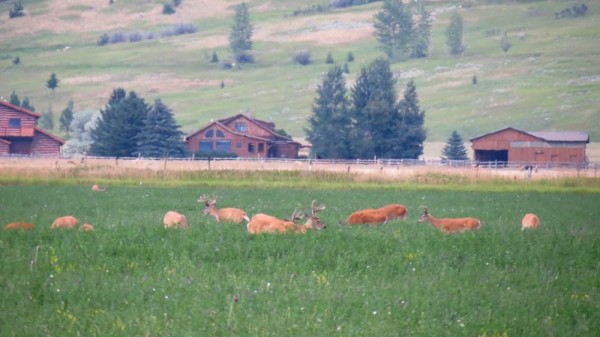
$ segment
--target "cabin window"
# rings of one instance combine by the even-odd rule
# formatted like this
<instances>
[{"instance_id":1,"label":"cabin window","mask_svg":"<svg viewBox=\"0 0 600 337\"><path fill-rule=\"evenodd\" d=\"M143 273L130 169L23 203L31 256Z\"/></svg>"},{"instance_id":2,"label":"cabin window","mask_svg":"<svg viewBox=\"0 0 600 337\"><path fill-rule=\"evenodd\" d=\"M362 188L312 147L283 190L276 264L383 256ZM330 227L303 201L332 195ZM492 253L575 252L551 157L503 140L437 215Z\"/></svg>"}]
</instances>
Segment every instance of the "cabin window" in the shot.
<instances>
[{"instance_id":1,"label":"cabin window","mask_svg":"<svg viewBox=\"0 0 600 337\"><path fill-rule=\"evenodd\" d=\"M199 142L199 152L212 152L213 149L212 146L213 145L212 141L205 141L203 140Z\"/></svg>"},{"instance_id":2,"label":"cabin window","mask_svg":"<svg viewBox=\"0 0 600 337\"><path fill-rule=\"evenodd\" d=\"M264 143L259 143L258 146L258 152L260 153L264 152Z\"/></svg>"},{"instance_id":3,"label":"cabin window","mask_svg":"<svg viewBox=\"0 0 600 337\"><path fill-rule=\"evenodd\" d=\"M216 144L216 151L219 152L224 152L229 153L231 149L231 141L227 140L225 141L217 141Z\"/></svg>"},{"instance_id":4,"label":"cabin window","mask_svg":"<svg viewBox=\"0 0 600 337\"><path fill-rule=\"evenodd\" d=\"M211 128L211 130L208 130L205 134L205 138L213 138L214 134L214 132Z\"/></svg>"},{"instance_id":5,"label":"cabin window","mask_svg":"<svg viewBox=\"0 0 600 337\"><path fill-rule=\"evenodd\" d=\"M242 147L242 143L241 142L237 142L236 144L236 148L241 148Z\"/></svg>"},{"instance_id":6,"label":"cabin window","mask_svg":"<svg viewBox=\"0 0 600 337\"><path fill-rule=\"evenodd\" d=\"M17 118L10 118L9 121L9 128L21 128L21 119Z\"/></svg>"},{"instance_id":7,"label":"cabin window","mask_svg":"<svg viewBox=\"0 0 600 337\"><path fill-rule=\"evenodd\" d=\"M255 149L254 144L252 143L248 143L248 152L250 153L254 153Z\"/></svg>"},{"instance_id":8,"label":"cabin window","mask_svg":"<svg viewBox=\"0 0 600 337\"><path fill-rule=\"evenodd\" d=\"M242 133L246 133L247 131L247 127L246 123L240 122L238 122L234 124L234 125L236 132Z\"/></svg>"},{"instance_id":9,"label":"cabin window","mask_svg":"<svg viewBox=\"0 0 600 337\"><path fill-rule=\"evenodd\" d=\"M217 138L224 138L225 136L226 135L222 132L224 131L218 130L217 129L216 134Z\"/></svg>"}]
</instances>

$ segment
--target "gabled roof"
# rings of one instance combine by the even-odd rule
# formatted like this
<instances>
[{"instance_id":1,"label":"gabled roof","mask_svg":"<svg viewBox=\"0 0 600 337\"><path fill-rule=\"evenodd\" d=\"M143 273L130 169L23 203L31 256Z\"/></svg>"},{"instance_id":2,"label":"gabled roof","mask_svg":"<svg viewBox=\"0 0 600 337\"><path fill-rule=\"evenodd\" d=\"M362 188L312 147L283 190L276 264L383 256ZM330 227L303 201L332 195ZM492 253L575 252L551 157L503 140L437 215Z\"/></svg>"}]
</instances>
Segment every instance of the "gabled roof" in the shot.
<instances>
[{"instance_id":1,"label":"gabled roof","mask_svg":"<svg viewBox=\"0 0 600 337\"><path fill-rule=\"evenodd\" d=\"M0 105L4 106L11 109L27 114L34 117L39 118L41 117L41 114L36 113L18 106L12 104L2 100L0 100Z\"/></svg>"},{"instance_id":2,"label":"gabled roof","mask_svg":"<svg viewBox=\"0 0 600 337\"><path fill-rule=\"evenodd\" d=\"M35 127L35 131L43 134L63 145L65 142L64 140L56 136L41 128L37 127Z\"/></svg>"},{"instance_id":3,"label":"gabled roof","mask_svg":"<svg viewBox=\"0 0 600 337\"><path fill-rule=\"evenodd\" d=\"M511 127L506 128L502 129L478 136L470 139L471 142L478 139L509 130L511 130L525 134L539 139L543 141L554 142L582 142L589 143L589 135L584 132L571 131L553 132L540 132L524 131L516 129Z\"/></svg>"},{"instance_id":4,"label":"gabled roof","mask_svg":"<svg viewBox=\"0 0 600 337\"><path fill-rule=\"evenodd\" d=\"M219 121L213 121L202 128L195 131L191 133L187 136L185 138L186 141L190 138L198 134L215 125L217 125L231 133L240 136L248 138L253 139L264 141L268 141L270 140L264 138L246 134L237 132L233 130L232 130Z\"/></svg>"}]
</instances>

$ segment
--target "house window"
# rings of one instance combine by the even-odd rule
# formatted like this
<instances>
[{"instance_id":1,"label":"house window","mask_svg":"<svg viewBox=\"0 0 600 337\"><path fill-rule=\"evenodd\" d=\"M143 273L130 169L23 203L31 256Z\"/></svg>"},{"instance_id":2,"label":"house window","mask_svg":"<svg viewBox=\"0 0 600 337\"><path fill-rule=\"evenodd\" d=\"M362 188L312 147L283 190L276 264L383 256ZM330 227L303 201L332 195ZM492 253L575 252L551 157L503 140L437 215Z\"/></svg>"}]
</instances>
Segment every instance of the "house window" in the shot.
<instances>
[{"instance_id":1,"label":"house window","mask_svg":"<svg viewBox=\"0 0 600 337\"><path fill-rule=\"evenodd\" d=\"M242 147L242 143L241 142L237 142L236 144L236 148L241 148Z\"/></svg>"},{"instance_id":2,"label":"house window","mask_svg":"<svg viewBox=\"0 0 600 337\"><path fill-rule=\"evenodd\" d=\"M225 135L221 130L217 130L216 133L217 138L224 138L225 136Z\"/></svg>"},{"instance_id":3,"label":"house window","mask_svg":"<svg viewBox=\"0 0 600 337\"><path fill-rule=\"evenodd\" d=\"M216 151L219 152L224 152L229 153L231 149L231 141L227 140L225 141L217 141L216 144Z\"/></svg>"},{"instance_id":4,"label":"house window","mask_svg":"<svg viewBox=\"0 0 600 337\"><path fill-rule=\"evenodd\" d=\"M254 153L255 149L254 144L252 143L248 143L248 152L250 153Z\"/></svg>"},{"instance_id":5,"label":"house window","mask_svg":"<svg viewBox=\"0 0 600 337\"><path fill-rule=\"evenodd\" d=\"M234 125L236 132L242 133L246 133L247 131L247 127L246 123L238 122L239 123L235 123Z\"/></svg>"},{"instance_id":6,"label":"house window","mask_svg":"<svg viewBox=\"0 0 600 337\"><path fill-rule=\"evenodd\" d=\"M9 128L21 128L21 119L17 118L11 118L9 121Z\"/></svg>"},{"instance_id":7,"label":"house window","mask_svg":"<svg viewBox=\"0 0 600 337\"><path fill-rule=\"evenodd\" d=\"M208 141L202 140L199 143L199 152L212 152L212 145L213 145L212 141Z\"/></svg>"},{"instance_id":8,"label":"house window","mask_svg":"<svg viewBox=\"0 0 600 337\"><path fill-rule=\"evenodd\" d=\"M260 153L264 152L264 143L259 143L258 146L258 152Z\"/></svg>"},{"instance_id":9,"label":"house window","mask_svg":"<svg viewBox=\"0 0 600 337\"><path fill-rule=\"evenodd\" d=\"M214 132L211 128L211 130L208 130L205 134L205 138L213 138L214 134Z\"/></svg>"}]
</instances>

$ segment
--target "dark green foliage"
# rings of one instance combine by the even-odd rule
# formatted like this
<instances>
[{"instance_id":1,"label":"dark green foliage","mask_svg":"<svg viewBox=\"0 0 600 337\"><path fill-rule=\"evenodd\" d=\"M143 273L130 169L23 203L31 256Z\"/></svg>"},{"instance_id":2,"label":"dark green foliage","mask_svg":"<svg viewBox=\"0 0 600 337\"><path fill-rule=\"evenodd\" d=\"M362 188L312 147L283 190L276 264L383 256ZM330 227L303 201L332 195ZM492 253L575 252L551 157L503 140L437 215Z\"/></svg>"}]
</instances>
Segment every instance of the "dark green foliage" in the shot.
<instances>
[{"instance_id":1,"label":"dark green foliage","mask_svg":"<svg viewBox=\"0 0 600 337\"><path fill-rule=\"evenodd\" d=\"M9 11L9 18L14 18L21 17L25 15L24 10L24 8L20 0L13 2L13 6Z\"/></svg>"},{"instance_id":2,"label":"dark green foliage","mask_svg":"<svg viewBox=\"0 0 600 337\"><path fill-rule=\"evenodd\" d=\"M91 154L101 156L130 157L136 152L137 148L136 139L143 127L148 108L143 98L139 97L133 90L128 96L123 88L119 88L114 90L107 104L104 109L100 111L100 117L94 129L92 130L91 135L93 142L90 147Z\"/></svg>"},{"instance_id":3,"label":"dark green foliage","mask_svg":"<svg viewBox=\"0 0 600 337\"><path fill-rule=\"evenodd\" d=\"M312 106L312 114L308 121L308 126L305 130L307 138L312 145L311 153L313 157L320 158L351 158L349 139L350 116L349 115L349 103L346 92L345 81L342 70L339 66L333 66L324 77L322 84L318 85L316 92L317 95Z\"/></svg>"},{"instance_id":4,"label":"dark green foliage","mask_svg":"<svg viewBox=\"0 0 600 337\"><path fill-rule=\"evenodd\" d=\"M213 51L210 62L213 63L217 63L219 62L219 58L216 51Z\"/></svg>"},{"instance_id":5,"label":"dark green foliage","mask_svg":"<svg viewBox=\"0 0 600 337\"><path fill-rule=\"evenodd\" d=\"M501 39L500 44L501 48L504 52L506 54L511 47L512 45L510 42L506 33L504 33L502 38Z\"/></svg>"},{"instance_id":6,"label":"dark green foliage","mask_svg":"<svg viewBox=\"0 0 600 337\"><path fill-rule=\"evenodd\" d=\"M182 140L184 133L178 129L181 127L177 125L171 111L160 99L156 99L154 104L147 113L143 126L140 132L137 136L137 150L135 154L144 157L152 157L156 158L171 157L183 157L187 154L187 150Z\"/></svg>"},{"instance_id":7,"label":"dark green foliage","mask_svg":"<svg viewBox=\"0 0 600 337\"><path fill-rule=\"evenodd\" d=\"M21 106L21 103L19 98L15 91L13 91L9 99L9 103L16 106Z\"/></svg>"},{"instance_id":8,"label":"dark green foliage","mask_svg":"<svg viewBox=\"0 0 600 337\"><path fill-rule=\"evenodd\" d=\"M327 65L328 64L333 64L334 62L334 61L333 57L331 53L328 53L325 61Z\"/></svg>"},{"instance_id":9,"label":"dark green foliage","mask_svg":"<svg viewBox=\"0 0 600 337\"><path fill-rule=\"evenodd\" d=\"M462 54L465 48L463 44L463 18L459 13L455 12L451 15L450 23L445 32L447 38L446 43L450 50L450 54L456 56Z\"/></svg>"},{"instance_id":10,"label":"dark green foliage","mask_svg":"<svg viewBox=\"0 0 600 337\"><path fill-rule=\"evenodd\" d=\"M55 73L53 72L50 77L47 81L46 83L46 87L52 90L53 93L57 87L58 89L59 83L59 81Z\"/></svg>"},{"instance_id":11,"label":"dark green foliage","mask_svg":"<svg viewBox=\"0 0 600 337\"><path fill-rule=\"evenodd\" d=\"M468 156L467 151L464 145L463 140L459 133L457 131L453 131L451 135L447 140L446 144L442 151L442 159L447 160L468 160Z\"/></svg>"},{"instance_id":12,"label":"dark green foliage","mask_svg":"<svg viewBox=\"0 0 600 337\"><path fill-rule=\"evenodd\" d=\"M241 63L247 60L247 57L243 58L240 56L247 54L247 52L251 50L253 45L252 41L253 27L250 22L248 7L245 2L243 2L235 7L235 12L234 23L231 29L229 40L229 45L233 55L233 59Z\"/></svg>"},{"instance_id":13,"label":"dark green foliage","mask_svg":"<svg viewBox=\"0 0 600 337\"><path fill-rule=\"evenodd\" d=\"M475 85L477 84L478 80L477 76L475 75L473 75L472 80L472 84Z\"/></svg>"},{"instance_id":14,"label":"dark green foliage","mask_svg":"<svg viewBox=\"0 0 600 337\"><path fill-rule=\"evenodd\" d=\"M74 103L72 99L71 98L68 103L66 108L63 110L59 119L59 123L60 123L59 129L69 135L69 130L74 117L73 116Z\"/></svg>"},{"instance_id":15,"label":"dark green foliage","mask_svg":"<svg viewBox=\"0 0 600 337\"><path fill-rule=\"evenodd\" d=\"M348 74L350 73L350 69L349 68L348 63L344 63L343 70L344 73Z\"/></svg>"},{"instance_id":16,"label":"dark green foliage","mask_svg":"<svg viewBox=\"0 0 600 337\"><path fill-rule=\"evenodd\" d=\"M43 113L37 122L39 127L49 131L52 131L54 127L54 118L52 109L50 107L47 112Z\"/></svg>"},{"instance_id":17,"label":"dark green foliage","mask_svg":"<svg viewBox=\"0 0 600 337\"><path fill-rule=\"evenodd\" d=\"M169 3L167 3L163 5L162 13L166 15L170 15L175 13L176 12L172 5Z\"/></svg>"},{"instance_id":18,"label":"dark green foliage","mask_svg":"<svg viewBox=\"0 0 600 337\"><path fill-rule=\"evenodd\" d=\"M182 2L182 0L172 0L173 5L176 7L178 7Z\"/></svg>"},{"instance_id":19,"label":"dark green foliage","mask_svg":"<svg viewBox=\"0 0 600 337\"><path fill-rule=\"evenodd\" d=\"M30 102L29 98L26 96L21 103L21 107L30 111L35 112L35 108Z\"/></svg>"},{"instance_id":20,"label":"dark green foliage","mask_svg":"<svg viewBox=\"0 0 600 337\"><path fill-rule=\"evenodd\" d=\"M347 59L346 57L347 62L352 62L356 59L355 58L352 52L350 50L347 55Z\"/></svg>"},{"instance_id":21,"label":"dark green foliage","mask_svg":"<svg viewBox=\"0 0 600 337\"><path fill-rule=\"evenodd\" d=\"M286 130L282 129L275 129L275 133L276 133L280 135L286 137L291 138L293 137L289 134L288 134Z\"/></svg>"},{"instance_id":22,"label":"dark green foliage","mask_svg":"<svg viewBox=\"0 0 600 337\"><path fill-rule=\"evenodd\" d=\"M225 86L225 82L222 80L220 84L220 88L224 88Z\"/></svg>"},{"instance_id":23,"label":"dark green foliage","mask_svg":"<svg viewBox=\"0 0 600 337\"><path fill-rule=\"evenodd\" d=\"M417 158L423 154L423 144L426 139L426 132L424 128L424 123L425 111L421 110L415 84L413 80L407 83L404 93L403 98L399 103L398 108L400 119L398 124L399 132L399 137L396 144L397 158L419 159Z\"/></svg>"},{"instance_id":24,"label":"dark green foliage","mask_svg":"<svg viewBox=\"0 0 600 337\"><path fill-rule=\"evenodd\" d=\"M375 36L381 45L381 49L392 59L406 57L409 53L409 45L413 33L412 14L409 7L404 5L403 1L399 0L385 0L381 11L376 14L374 21Z\"/></svg>"},{"instance_id":25,"label":"dark green foliage","mask_svg":"<svg viewBox=\"0 0 600 337\"><path fill-rule=\"evenodd\" d=\"M21 58L17 56L17 57L14 58L12 62L13 62L14 65L19 65L21 63L20 59Z\"/></svg>"},{"instance_id":26,"label":"dark green foliage","mask_svg":"<svg viewBox=\"0 0 600 337\"><path fill-rule=\"evenodd\" d=\"M304 50L303 50L296 53L293 58L293 61L298 64L303 65L307 65L311 63L311 55L310 51Z\"/></svg>"},{"instance_id":27,"label":"dark green foliage","mask_svg":"<svg viewBox=\"0 0 600 337\"><path fill-rule=\"evenodd\" d=\"M431 14L425 7L425 1L414 2L411 2L416 16L418 17L417 22L413 24L413 35L410 44L410 53L412 58L421 58L429 55L429 49L431 42L431 27L432 23Z\"/></svg>"}]
</instances>

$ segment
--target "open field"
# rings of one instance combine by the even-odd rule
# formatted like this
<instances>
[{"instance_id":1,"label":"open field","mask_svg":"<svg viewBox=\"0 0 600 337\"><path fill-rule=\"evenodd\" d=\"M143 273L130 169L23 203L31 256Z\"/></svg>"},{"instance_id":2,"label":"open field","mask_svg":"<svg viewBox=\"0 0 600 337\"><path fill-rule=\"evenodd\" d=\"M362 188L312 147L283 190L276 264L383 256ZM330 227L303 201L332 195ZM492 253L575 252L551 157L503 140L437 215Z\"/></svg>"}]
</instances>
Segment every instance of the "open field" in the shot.
<instances>
[{"instance_id":1,"label":"open field","mask_svg":"<svg viewBox=\"0 0 600 337\"><path fill-rule=\"evenodd\" d=\"M314 186L308 188L292 176L292 187L277 187L276 178L250 182L251 187L224 187L232 177L214 175L212 184L208 180L175 181L157 178L141 185L113 179L106 192L94 192L76 175L20 185L2 173L0 185L0 224L16 221L30 221L37 225L36 230L24 232L0 231L1 280L0 297L0 327L2 336L199 336L397 336L595 336L600 327L600 289L598 192L581 192L564 186L559 192L493 191L481 186L475 191L458 191L447 185L435 190L401 186L369 187L352 181L344 187L329 188L326 178L302 177ZM263 212L286 218L296 206L306 210L313 199L328 206L320 215L328 228L303 235L248 235L243 225L219 224L203 216L196 198L201 194L219 195L218 207L237 206L252 214ZM409 217L403 222L394 221L379 227L348 227L337 224L355 209L399 202L409 207ZM427 206L433 215L441 217L477 216L483 223L481 230L457 235L443 235L430 225L416 223L421 206ZM94 232L48 229L54 218L69 213L96 227ZM161 220L165 211L173 209L188 215L189 230L163 230ZM529 211L538 214L543 221L537 231L520 231L520 218Z\"/></svg>"}]
</instances>

